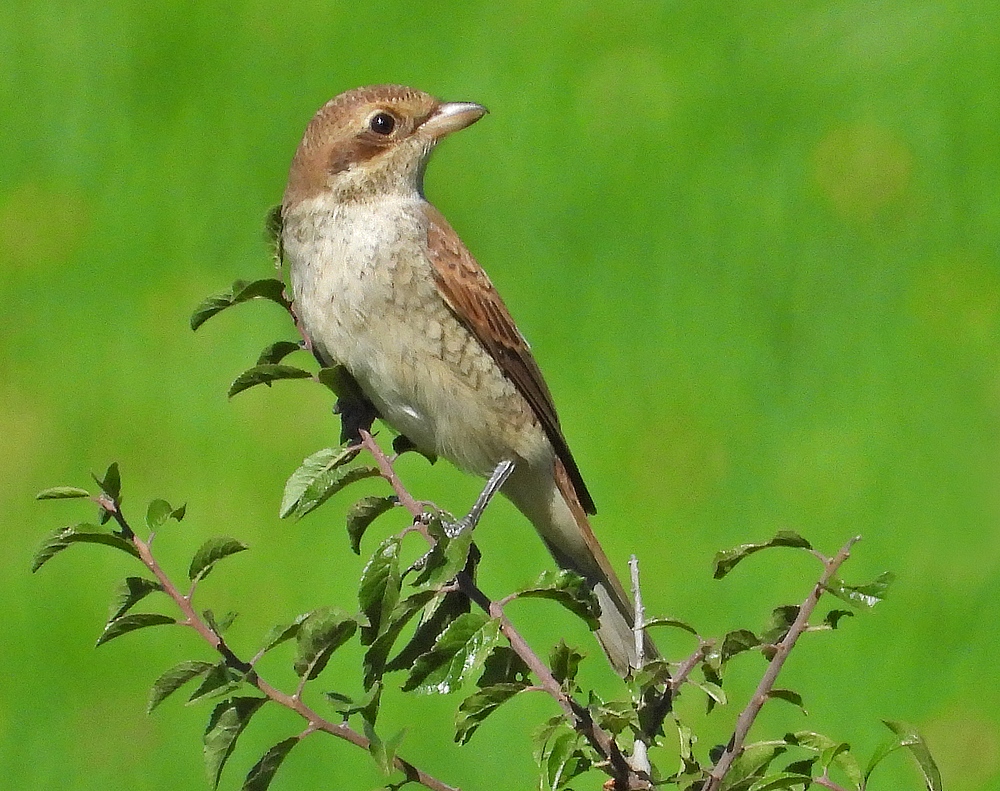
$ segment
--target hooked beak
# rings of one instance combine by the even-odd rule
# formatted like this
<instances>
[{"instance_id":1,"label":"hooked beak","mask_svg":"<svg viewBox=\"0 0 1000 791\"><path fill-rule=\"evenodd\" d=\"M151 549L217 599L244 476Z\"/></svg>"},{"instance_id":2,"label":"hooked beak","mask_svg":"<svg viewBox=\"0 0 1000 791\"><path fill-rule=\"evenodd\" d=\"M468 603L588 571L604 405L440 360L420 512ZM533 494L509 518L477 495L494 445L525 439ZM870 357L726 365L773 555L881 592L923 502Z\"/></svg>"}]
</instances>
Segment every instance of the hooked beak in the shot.
<instances>
[{"instance_id":1,"label":"hooked beak","mask_svg":"<svg viewBox=\"0 0 1000 791\"><path fill-rule=\"evenodd\" d=\"M440 104L432 114L421 125L422 130L436 141L441 139L451 133L466 128L480 119L488 112L486 108L479 104L468 102L445 102Z\"/></svg>"}]
</instances>

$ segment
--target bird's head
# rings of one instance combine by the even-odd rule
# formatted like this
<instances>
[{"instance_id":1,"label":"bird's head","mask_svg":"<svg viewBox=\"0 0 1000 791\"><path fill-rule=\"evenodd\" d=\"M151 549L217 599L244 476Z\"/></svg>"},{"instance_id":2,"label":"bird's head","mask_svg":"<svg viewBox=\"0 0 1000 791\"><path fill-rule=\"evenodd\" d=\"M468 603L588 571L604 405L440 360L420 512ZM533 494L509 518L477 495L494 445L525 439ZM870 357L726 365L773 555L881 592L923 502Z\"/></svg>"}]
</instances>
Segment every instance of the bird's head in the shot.
<instances>
[{"instance_id":1,"label":"bird's head","mask_svg":"<svg viewBox=\"0 0 1000 791\"><path fill-rule=\"evenodd\" d=\"M319 110L308 125L292 163L284 205L328 193L338 200L364 200L376 195L405 194L421 190L423 173L428 158L435 145L447 135L471 125L487 112L483 106L474 103L444 102L422 91L395 85L383 85L354 89L334 97Z\"/></svg>"}]
</instances>

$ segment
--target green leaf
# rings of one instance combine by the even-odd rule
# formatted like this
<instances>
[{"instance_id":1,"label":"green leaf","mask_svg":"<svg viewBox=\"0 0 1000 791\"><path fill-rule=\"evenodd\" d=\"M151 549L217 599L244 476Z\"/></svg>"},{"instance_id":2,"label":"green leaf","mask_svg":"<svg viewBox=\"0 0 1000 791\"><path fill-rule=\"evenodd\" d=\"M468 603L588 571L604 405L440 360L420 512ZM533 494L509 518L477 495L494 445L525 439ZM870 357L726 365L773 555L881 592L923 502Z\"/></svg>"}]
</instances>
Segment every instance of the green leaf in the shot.
<instances>
[{"instance_id":1,"label":"green leaf","mask_svg":"<svg viewBox=\"0 0 1000 791\"><path fill-rule=\"evenodd\" d=\"M403 687L404 691L416 690L422 693L436 693L445 694L457 689L469 678L479 671L486 658L497 645L500 638L500 624L498 619L492 619L478 613L466 613L452 622L440 637L431 651L417 659Z\"/></svg>"},{"instance_id":2,"label":"green leaf","mask_svg":"<svg viewBox=\"0 0 1000 791\"><path fill-rule=\"evenodd\" d=\"M871 582L866 584L854 586L848 585L838 578L831 578L826 585L826 590L839 598L860 609L870 609L880 602L886 597L889 587L895 579L895 575L891 572L884 572Z\"/></svg>"},{"instance_id":3,"label":"green leaf","mask_svg":"<svg viewBox=\"0 0 1000 791\"><path fill-rule=\"evenodd\" d=\"M698 637L698 632L690 625L678 619L667 617L660 617L648 620L644 623L643 628L647 629L655 627L668 627L680 629Z\"/></svg>"},{"instance_id":4,"label":"green leaf","mask_svg":"<svg viewBox=\"0 0 1000 791\"><path fill-rule=\"evenodd\" d=\"M212 570L215 564L223 559L248 549L249 547L237 539L223 536L210 538L199 548L192 559L189 569L189 579L194 582L204 579Z\"/></svg>"},{"instance_id":5,"label":"green leaf","mask_svg":"<svg viewBox=\"0 0 1000 791\"><path fill-rule=\"evenodd\" d=\"M35 572L53 557L73 544L78 543L88 543L105 545L117 549L137 558L139 554L134 545L128 540L92 524L83 523L72 526L58 529L47 538L36 553L32 562L31 571Z\"/></svg>"},{"instance_id":6,"label":"green leaf","mask_svg":"<svg viewBox=\"0 0 1000 791\"><path fill-rule=\"evenodd\" d=\"M116 462L109 465L103 479L98 479L95 475L91 475L99 486L104 494L116 503L120 501L121 493L121 481L119 467Z\"/></svg>"},{"instance_id":7,"label":"green leaf","mask_svg":"<svg viewBox=\"0 0 1000 791\"><path fill-rule=\"evenodd\" d=\"M606 703L591 707L598 724L605 730L616 736L628 729L639 730L638 714L632 701L610 701Z\"/></svg>"},{"instance_id":8,"label":"green leaf","mask_svg":"<svg viewBox=\"0 0 1000 791\"><path fill-rule=\"evenodd\" d=\"M274 260L275 267L280 269L283 262L283 252L282 233L283 227L282 206L279 204L270 209L267 213L265 221L265 239L271 248Z\"/></svg>"},{"instance_id":9,"label":"green leaf","mask_svg":"<svg viewBox=\"0 0 1000 791\"><path fill-rule=\"evenodd\" d=\"M224 614L221 618L217 618L212 609L207 609L203 611L203 617L212 631L216 634L221 636L232 624L238 616L238 612L230 611Z\"/></svg>"},{"instance_id":10,"label":"green leaf","mask_svg":"<svg viewBox=\"0 0 1000 791\"><path fill-rule=\"evenodd\" d=\"M846 617L854 617L854 613L852 611L837 609L833 609L824 618L823 624L820 628L827 628L833 630L838 628L840 620Z\"/></svg>"},{"instance_id":11,"label":"green leaf","mask_svg":"<svg viewBox=\"0 0 1000 791\"><path fill-rule=\"evenodd\" d=\"M212 712L204 737L204 752L208 777L213 788L217 788L225 765L235 747L237 740L254 714L267 702L267 698L255 697L237 697L219 703Z\"/></svg>"},{"instance_id":12,"label":"green leaf","mask_svg":"<svg viewBox=\"0 0 1000 791\"><path fill-rule=\"evenodd\" d=\"M554 677L564 689L573 689L575 685L575 680L581 660L585 657L575 649L568 646L563 639L551 649L549 656L549 666Z\"/></svg>"},{"instance_id":13,"label":"green leaf","mask_svg":"<svg viewBox=\"0 0 1000 791\"><path fill-rule=\"evenodd\" d=\"M382 633L384 625L399 599L401 584L399 561L400 538L393 536L383 542L369 560L362 572L359 590L359 602L362 612L368 617L369 625L363 630L362 639L363 644L370 644Z\"/></svg>"},{"instance_id":14,"label":"green leaf","mask_svg":"<svg viewBox=\"0 0 1000 791\"><path fill-rule=\"evenodd\" d=\"M342 715L345 721L351 716L359 713L364 720L374 726L377 720L383 687L382 683L376 683L363 698L356 700L348 696L332 691L327 691L322 694L336 711Z\"/></svg>"},{"instance_id":15,"label":"green leaf","mask_svg":"<svg viewBox=\"0 0 1000 791\"><path fill-rule=\"evenodd\" d=\"M721 579L745 558L759 551L773 547L791 547L812 550L811 544L805 539L793 531L781 530L773 538L765 542L743 544L731 549L718 552L713 561L715 579Z\"/></svg>"},{"instance_id":16,"label":"green leaf","mask_svg":"<svg viewBox=\"0 0 1000 791\"><path fill-rule=\"evenodd\" d=\"M923 738L913 726L901 721L882 721L896 736L880 746L876 751L869 763L864 773L865 782L879 763L890 753L901 747L907 748L917 763L923 775L926 787L930 791L942 791L942 779L938 768Z\"/></svg>"},{"instance_id":17,"label":"green leaf","mask_svg":"<svg viewBox=\"0 0 1000 791\"><path fill-rule=\"evenodd\" d=\"M160 614L150 613L139 613L137 614L127 614L108 622L102 634L97 641L95 647L102 645L124 634L143 628L160 625L176 624L177 620L172 617Z\"/></svg>"},{"instance_id":18,"label":"green leaf","mask_svg":"<svg viewBox=\"0 0 1000 791\"><path fill-rule=\"evenodd\" d=\"M746 788L749 784L748 780L762 776L772 761L787 750L787 746L780 742L759 742L746 746L734 760L721 785L722 791L729 791L737 787Z\"/></svg>"},{"instance_id":19,"label":"green leaf","mask_svg":"<svg viewBox=\"0 0 1000 791\"><path fill-rule=\"evenodd\" d=\"M356 480L377 475L378 471L370 467L362 467L345 470L340 469L356 457L359 450L341 447L323 449L306 458L300 466L287 480L284 491L279 513L281 519L294 514L297 518L301 518L319 506L335 493Z\"/></svg>"},{"instance_id":20,"label":"green leaf","mask_svg":"<svg viewBox=\"0 0 1000 791\"><path fill-rule=\"evenodd\" d=\"M290 379L305 379L312 378L312 374L306 370L282 364L263 364L256 365L240 374L231 384L227 394L230 398L255 386L263 384L269 386L275 381Z\"/></svg>"},{"instance_id":21,"label":"green leaf","mask_svg":"<svg viewBox=\"0 0 1000 791\"><path fill-rule=\"evenodd\" d=\"M784 639L799 613L799 605L785 605L774 608L771 617L760 638L761 643L767 645L774 645Z\"/></svg>"},{"instance_id":22,"label":"green leaf","mask_svg":"<svg viewBox=\"0 0 1000 791\"><path fill-rule=\"evenodd\" d=\"M472 548L473 530L464 530L454 536L450 536L442 529L432 549L421 559L422 571L412 583L415 588L425 587L438 588L441 584L451 582L466 566ZM436 520L431 530L436 534Z\"/></svg>"},{"instance_id":23,"label":"green leaf","mask_svg":"<svg viewBox=\"0 0 1000 791\"><path fill-rule=\"evenodd\" d=\"M120 584L115 594L110 613L109 620L118 619L137 603L151 593L163 590L163 586L158 582L147 578L130 576L126 578Z\"/></svg>"},{"instance_id":24,"label":"green leaf","mask_svg":"<svg viewBox=\"0 0 1000 791\"><path fill-rule=\"evenodd\" d=\"M515 593L518 598L542 598L552 600L557 602L585 621L592 630L598 629L600 606L593 590L584 578L570 570L546 570L533 586Z\"/></svg>"},{"instance_id":25,"label":"green leaf","mask_svg":"<svg viewBox=\"0 0 1000 791\"><path fill-rule=\"evenodd\" d=\"M360 554L360 544L363 536L368 527L381 515L392 509L399 502L395 496L367 496L356 502L349 508L346 517L346 525L352 549L356 554Z\"/></svg>"},{"instance_id":26,"label":"green leaf","mask_svg":"<svg viewBox=\"0 0 1000 791\"><path fill-rule=\"evenodd\" d=\"M578 749L580 735L571 731L559 734L547 745L543 768L548 785L553 791L566 787L570 781L590 767L590 762Z\"/></svg>"},{"instance_id":27,"label":"green leaf","mask_svg":"<svg viewBox=\"0 0 1000 791\"><path fill-rule=\"evenodd\" d=\"M258 357L256 364L257 366L268 365L278 365L287 355L303 349L301 343L292 341L277 341L264 348Z\"/></svg>"},{"instance_id":28,"label":"green leaf","mask_svg":"<svg viewBox=\"0 0 1000 791\"><path fill-rule=\"evenodd\" d=\"M525 689L528 685L521 683L507 683L485 687L464 700L459 707L457 715L455 741L460 744L466 744L471 737L486 718L495 711L503 704Z\"/></svg>"},{"instance_id":29,"label":"green leaf","mask_svg":"<svg viewBox=\"0 0 1000 791\"><path fill-rule=\"evenodd\" d=\"M504 684L518 684L527 685L530 680L530 669L523 659L509 646L498 645L489 655L484 664L483 673L477 681L477 686L482 688Z\"/></svg>"},{"instance_id":30,"label":"green leaf","mask_svg":"<svg viewBox=\"0 0 1000 791\"><path fill-rule=\"evenodd\" d=\"M164 524L168 519L172 518L179 522L183 519L187 507L183 505L175 510L167 501L160 499L154 499L148 506L146 517L146 524L150 531L154 531Z\"/></svg>"},{"instance_id":31,"label":"green leaf","mask_svg":"<svg viewBox=\"0 0 1000 791\"><path fill-rule=\"evenodd\" d=\"M245 674L228 666L224 659L212 666L206 674L201 684L191 695L185 705L193 705L208 699L228 695L237 689L245 678Z\"/></svg>"},{"instance_id":32,"label":"green leaf","mask_svg":"<svg viewBox=\"0 0 1000 791\"><path fill-rule=\"evenodd\" d=\"M294 670L299 677L310 681L320 674L325 667L331 655L351 638L357 629L357 621L337 608L325 607L312 612L302 623L297 633L297 652L294 664Z\"/></svg>"},{"instance_id":33,"label":"green leaf","mask_svg":"<svg viewBox=\"0 0 1000 791\"><path fill-rule=\"evenodd\" d=\"M196 331L205 321L228 308L255 298L263 298L274 302L289 311L290 303L284 295L284 285L280 280L272 279L263 279L251 282L236 280L229 291L209 296L196 307L191 317L190 322L191 329Z\"/></svg>"},{"instance_id":34,"label":"green leaf","mask_svg":"<svg viewBox=\"0 0 1000 791\"><path fill-rule=\"evenodd\" d=\"M434 591L421 591L406 598L394 608L388 619L388 623L382 625L382 633L370 645L363 659L364 676L363 684L366 689L371 688L388 670L410 668L416 656L430 649L443 627L438 628L430 627L432 633L425 637L420 626L408 645L394 661L392 667L386 666L386 660L401 632L414 615L436 598L441 599ZM363 629L361 642L365 644L369 642L366 638L367 629ZM400 659L404 653L411 654L405 663ZM428 645L423 645L425 639L430 641ZM437 608L430 607L431 613Z\"/></svg>"},{"instance_id":35,"label":"green leaf","mask_svg":"<svg viewBox=\"0 0 1000 791\"><path fill-rule=\"evenodd\" d=\"M213 663L202 661L186 661L178 664L163 673L154 683L151 689L147 706L147 713L151 713L160 703L187 682L206 673L213 667Z\"/></svg>"},{"instance_id":36,"label":"green leaf","mask_svg":"<svg viewBox=\"0 0 1000 791\"><path fill-rule=\"evenodd\" d=\"M271 628L265 636L262 642L262 647L258 653L262 655L288 640L297 636L302 623L308 618L311 613L306 613L297 616L295 620L287 624L279 624Z\"/></svg>"},{"instance_id":37,"label":"green leaf","mask_svg":"<svg viewBox=\"0 0 1000 791\"><path fill-rule=\"evenodd\" d=\"M433 596L427 602L418 624L411 638L395 657L385 665L385 672L410 669L418 657L430 651L448 625L463 614L469 612L470 606L468 597L460 591L450 591L442 595L435 591L429 590L413 594L407 598L423 602L425 596ZM383 641L381 636L372 647ZM396 617L394 610L392 618Z\"/></svg>"},{"instance_id":38,"label":"green leaf","mask_svg":"<svg viewBox=\"0 0 1000 791\"><path fill-rule=\"evenodd\" d=\"M721 661L724 663L740 653L750 650L760 645L760 640L751 631L744 629L739 629L730 632L725 635L720 653Z\"/></svg>"},{"instance_id":39,"label":"green leaf","mask_svg":"<svg viewBox=\"0 0 1000 791\"><path fill-rule=\"evenodd\" d=\"M801 785L804 789L812 784L812 778L808 775L804 775L797 773L781 772L764 778L750 786L749 791L775 791L778 789L790 788Z\"/></svg>"},{"instance_id":40,"label":"green leaf","mask_svg":"<svg viewBox=\"0 0 1000 791\"><path fill-rule=\"evenodd\" d=\"M266 791L280 766L291 750L301 740L297 735L286 739L272 746L249 771L243 784L242 791Z\"/></svg>"},{"instance_id":41,"label":"green leaf","mask_svg":"<svg viewBox=\"0 0 1000 791\"><path fill-rule=\"evenodd\" d=\"M849 745L844 742L837 742L826 736L812 731L798 731L792 734L786 734L785 741L790 744L805 748L817 753L819 764L825 768L832 764L840 768L850 779L853 785L860 791L864 786L864 780L857 762L853 755L849 751Z\"/></svg>"},{"instance_id":42,"label":"green leaf","mask_svg":"<svg viewBox=\"0 0 1000 791\"><path fill-rule=\"evenodd\" d=\"M405 729L399 732L389 740L383 740L376 732L373 724L364 719L364 732L369 741L368 749L380 771L386 776L390 776L395 770L396 752L406 733Z\"/></svg>"},{"instance_id":43,"label":"green leaf","mask_svg":"<svg viewBox=\"0 0 1000 791\"><path fill-rule=\"evenodd\" d=\"M45 489L39 492L36 496L36 500L62 499L66 499L90 497L90 493L86 490L81 488L68 486L58 486Z\"/></svg>"},{"instance_id":44,"label":"green leaf","mask_svg":"<svg viewBox=\"0 0 1000 791\"><path fill-rule=\"evenodd\" d=\"M698 682L691 680L688 682L702 691L708 696L710 700L721 705L727 705L727 697L721 686L711 682Z\"/></svg>"},{"instance_id":45,"label":"green leaf","mask_svg":"<svg viewBox=\"0 0 1000 791\"><path fill-rule=\"evenodd\" d=\"M800 708L804 715L808 713L805 709L802 697L799 693L786 689L776 689L771 690L768 694L768 698L782 700Z\"/></svg>"}]
</instances>

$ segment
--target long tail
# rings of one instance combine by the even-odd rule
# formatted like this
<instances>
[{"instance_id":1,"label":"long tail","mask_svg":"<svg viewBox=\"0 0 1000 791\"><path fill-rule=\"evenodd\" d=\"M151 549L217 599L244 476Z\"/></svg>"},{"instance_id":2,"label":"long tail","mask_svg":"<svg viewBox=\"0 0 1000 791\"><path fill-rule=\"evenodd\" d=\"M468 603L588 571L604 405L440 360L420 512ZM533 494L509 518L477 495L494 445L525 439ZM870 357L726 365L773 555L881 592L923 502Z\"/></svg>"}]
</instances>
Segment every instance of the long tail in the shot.
<instances>
[{"instance_id":1,"label":"long tail","mask_svg":"<svg viewBox=\"0 0 1000 791\"><path fill-rule=\"evenodd\" d=\"M593 586L602 610L597 637L614 669L623 676L638 665L634 631L634 608L631 601L591 528L586 514L581 506L562 462L556 459L553 476L538 476L537 471L515 470L503 491L532 522L559 566L574 571L584 577ZM644 635L643 651L646 662L659 655L650 639Z\"/></svg>"}]
</instances>

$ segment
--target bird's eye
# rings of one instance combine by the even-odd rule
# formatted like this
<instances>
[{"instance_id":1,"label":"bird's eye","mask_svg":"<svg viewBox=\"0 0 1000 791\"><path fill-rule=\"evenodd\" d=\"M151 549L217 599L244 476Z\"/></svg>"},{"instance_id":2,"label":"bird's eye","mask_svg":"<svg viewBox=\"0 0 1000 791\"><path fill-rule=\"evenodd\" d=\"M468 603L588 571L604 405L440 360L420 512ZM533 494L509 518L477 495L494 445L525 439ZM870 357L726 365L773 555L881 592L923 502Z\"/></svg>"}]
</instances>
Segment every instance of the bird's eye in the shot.
<instances>
[{"instance_id":1,"label":"bird's eye","mask_svg":"<svg viewBox=\"0 0 1000 791\"><path fill-rule=\"evenodd\" d=\"M392 133L396 125L396 119L390 114L386 112L378 112L369 120L369 128L377 134L387 136Z\"/></svg>"}]
</instances>

